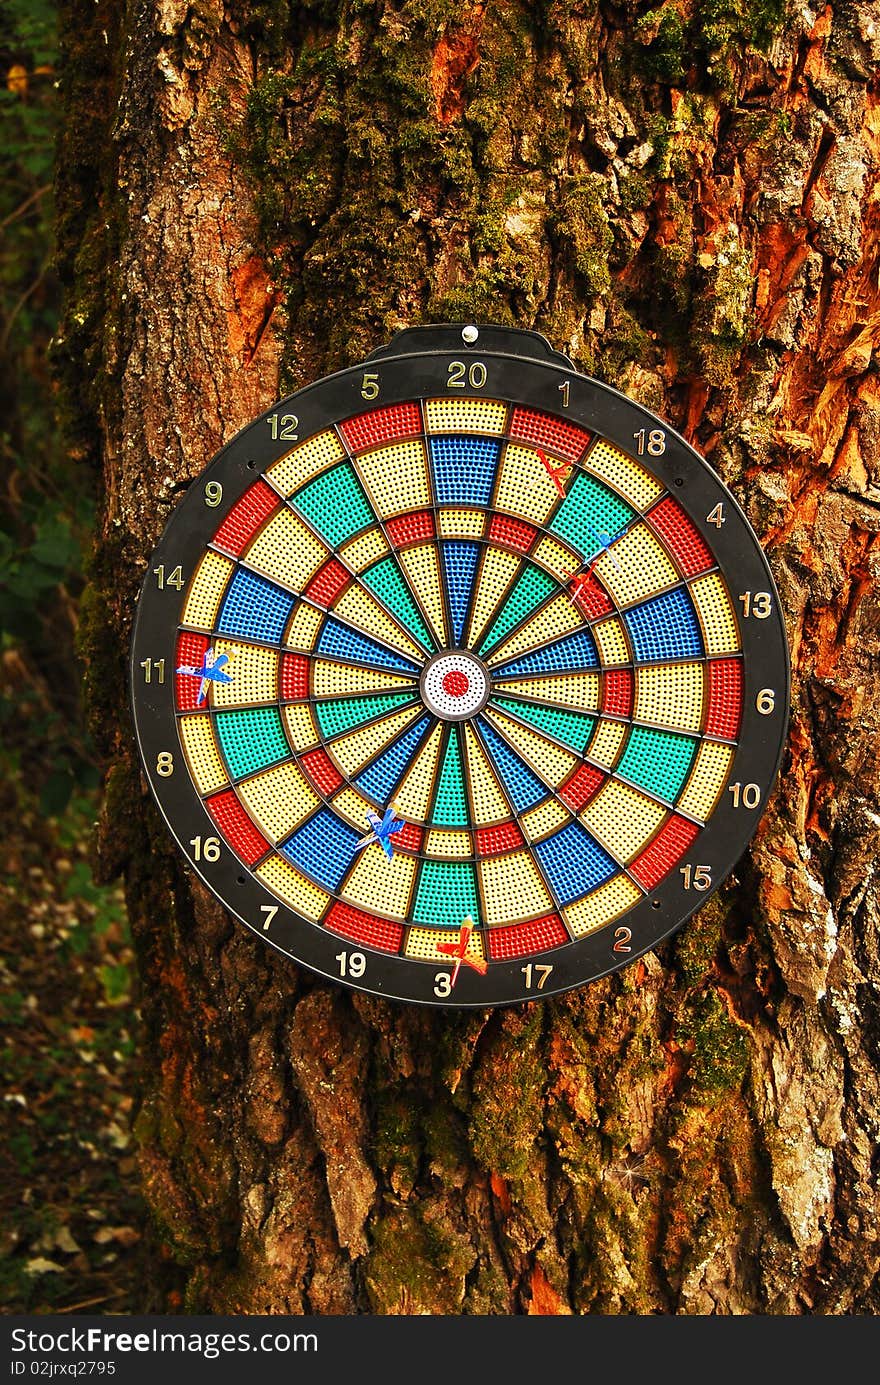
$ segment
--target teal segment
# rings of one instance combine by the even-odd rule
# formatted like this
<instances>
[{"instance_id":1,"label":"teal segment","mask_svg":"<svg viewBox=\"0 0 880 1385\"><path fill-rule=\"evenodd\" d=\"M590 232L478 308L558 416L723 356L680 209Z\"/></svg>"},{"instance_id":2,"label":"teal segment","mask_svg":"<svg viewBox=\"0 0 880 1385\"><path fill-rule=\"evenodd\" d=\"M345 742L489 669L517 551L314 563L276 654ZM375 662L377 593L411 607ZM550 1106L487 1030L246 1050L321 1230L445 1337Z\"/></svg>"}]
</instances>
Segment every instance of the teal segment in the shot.
<instances>
[{"instance_id":1,"label":"teal segment","mask_svg":"<svg viewBox=\"0 0 880 1385\"><path fill-rule=\"evenodd\" d=\"M459 929L468 914L478 925L477 890L473 866L468 863L431 861L426 859L422 865L412 917L413 922L431 927L446 927Z\"/></svg>"},{"instance_id":2,"label":"teal segment","mask_svg":"<svg viewBox=\"0 0 880 1385\"><path fill-rule=\"evenodd\" d=\"M294 503L322 537L332 546L336 546L363 528L375 522L375 518L369 507L359 482L350 464L346 461L332 468L300 490L294 498Z\"/></svg>"},{"instance_id":3,"label":"teal segment","mask_svg":"<svg viewBox=\"0 0 880 1385\"><path fill-rule=\"evenodd\" d=\"M537 608L553 591L557 584L544 571L530 565L520 576L490 629L481 642L480 649L487 651Z\"/></svg>"},{"instance_id":4,"label":"teal segment","mask_svg":"<svg viewBox=\"0 0 880 1385\"><path fill-rule=\"evenodd\" d=\"M324 737L333 737L355 728L388 712L394 711L415 700L411 691L381 695L367 695L359 697L327 700L312 705Z\"/></svg>"},{"instance_id":5,"label":"teal segment","mask_svg":"<svg viewBox=\"0 0 880 1385\"><path fill-rule=\"evenodd\" d=\"M635 511L609 489L593 477L581 472L577 476L550 526L552 531L571 544L586 557L598 554L635 515Z\"/></svg>"},{"instance_id":6,"label":"teal segment","mask_svg":"<svg viewBox=\"0 0 880 1385\"><path fill-rule=\"evenodd\" d=\"M430 635L399 571L392 558L385 558L360 577L363 584L372 591L403 624L429 651L435 652L436 646Z\"/></svg>"},{"instance_id":7,"label":"teal segment","mask_svg":"<svg viewBox=\"0 0 880 1385\"><path fill-rule=\"evenodd\" d=\"M244 777L291 756L291 748L284 733L279 712L275 707L224 711L216 714L215 723L219 740L232 778Z\"/></svg>"},{"instance_id":8,"label":"teal segment","mask_svg":"<svg viewBox=\"0 0 880 1385\"><path fill-rule=\"evenodd\" d=\"M444 827L466 827L469 823L469 817L457 730L451 726L434 803L432 819L433 825Z\"/></svg>"},{"instance_id":9,"label":"teal segment","mask_svg":"<svg viewBox=\"0 0 880 1385\"><path fill-rule=\"evenodd\" d=\"M513 699L494 698L491 704L513 713L521 719L528 722L540 731L545 732L560 741L580 755L584 754L596 724L596 719L589 715L545 705L537 705Z\"/></svg>"},{"instance_id":10,"label":"teal segment","mask_svg":"<svg viewBox=\"0 0 880 1385\"><path fill-rule=\"evenodd\" d=\"M673 733L634 726L627 743L626 750L616 770L620 775L668 802L675 803L690 769L697 745L696 739Z\"/></svg>"}]
</instances>

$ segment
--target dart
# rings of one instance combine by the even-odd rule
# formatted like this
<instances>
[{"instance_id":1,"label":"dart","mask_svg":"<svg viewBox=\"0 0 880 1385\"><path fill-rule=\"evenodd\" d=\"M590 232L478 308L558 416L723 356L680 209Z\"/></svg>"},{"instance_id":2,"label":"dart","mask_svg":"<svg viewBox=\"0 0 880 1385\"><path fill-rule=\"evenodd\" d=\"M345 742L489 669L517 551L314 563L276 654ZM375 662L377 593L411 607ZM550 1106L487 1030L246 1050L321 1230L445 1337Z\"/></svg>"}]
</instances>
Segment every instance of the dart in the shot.
<instances>
[{"instance_id":1,"label":"dart","mask_svg":"<svg viewBox=\"0 0 880 1385\"><path fill-rule=\"evenodd\" d=\"M367 812L366 817L371 829L356 845L355 850L358 851L373 843L379 843L388 859L392 859L393 849L392 836L401 830L405 823L401 820L395 820L395 810L392 804L385 811L384 816L380 819L378 815L371 810Z\"/></svg>"},{"instance_id":2,"label":"dart","mask_svg":"<svg viewBox=\"0 0 880 1385\"><path fill-rule=\"evenodd\" d=\"M215 655L214 647L209 647L205 653L202 664L198 667L183 665L177 667L176 673L201 679L197 700L197 705L204 705L209 687L212 682L221 683L229 683L233 681L232 675L225 671L229 660L227 654Z\"/></svg>"},{"instance_id":3,"label":"dart","mask_svg":"<svg viewBox=\"0 0 880 1385\"><path fill-rule=\"evenodd\" d=\"M571 462L564 462L559 465L554 467L548 460L545 454L540 448L536 448L535 450L546 472L553 482L560 496L564 498L566 493L560 477L563 473L570 471L572 464Z\"/></svg>"},{"instance_id":4,"label":"dart","mask_svg":"<svg viewBox=\"0 0 880 1385\"><path fill-rule=\"evenodd\" d=\"M454 988L462 964L469 966L481 975L485 975L488 969L487 963L479 956L468 955L468 951L474 926L474 922L472 916L467 916L460 927L458 939L453 943L438 943L437 951L455 958L455 964L450 981L450 989Z\"/></svg>"}]
</instances>

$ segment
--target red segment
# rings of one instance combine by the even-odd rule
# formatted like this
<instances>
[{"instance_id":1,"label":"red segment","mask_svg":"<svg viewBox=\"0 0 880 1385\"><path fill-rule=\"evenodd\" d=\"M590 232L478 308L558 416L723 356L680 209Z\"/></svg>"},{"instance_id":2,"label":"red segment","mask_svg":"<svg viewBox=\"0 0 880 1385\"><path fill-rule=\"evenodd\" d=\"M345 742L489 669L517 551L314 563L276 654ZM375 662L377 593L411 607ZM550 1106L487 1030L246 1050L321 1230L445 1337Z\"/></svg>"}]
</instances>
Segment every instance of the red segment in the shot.
<instances>
[{"instance_id":1,"label":"red segment","mask_svg":"<svg viewBox=\"0 0 880 1385\"><path fill-rule=\"evenodd\" d=\"M432 539L435 535L434 519L430 511L419 511L404 515L387 521L386 530L392 542L396 547Z\"/></svg>"},{"instance_id":2,"label":"red segment","mask_svg":"<svg viewBox=\"0 0 880 1385\"><path fill-rule=\"evenodd\" d=\"M657 836L629 867L631 875L646 889L650 890L673 868L698 835L699 828L681 817L672 816Z\"/></svg>"},{"instance_id":3,"label":"red segment","mask_svg":"<svg viewBox=\"0 0 880 1385\"><path fill-rule=\"evenodd\" d=\"M666 497L649 512L650 521L667 544L685 576L690 577L705 571L715 565L712 553L690 519L680 505L671 497Z\"/></svg>"},{"instance_id":4,"label":"red segment","mask_svg":"<svg viewBox=\"0 0 880 1385\"><path fill-rule=\"evenodd\" d=\"M286 655L282 657L281 672L281 694L282 700L296 700L308 697L309 693L309 662L303 655Z\"/></svg>"},{"instance_id":5,"label":"red segment","mask_svg":"<svg viewBox=\"0 0 880 1385\"><path fill-rule=\"evenodd\" d=\"M575 812L579 812L594 796L607 777L603 772L591 765L581 764L559 791L559 798Z\"/></svg>"},{"instance_id":6,"label":"red segment","mask_svg":"<svg viewBox=\"0 0 880 1385\"><path fill-rule=\"evenodd\" d=\"M742 665L738 659L721 659L708 663L709 693L709 708L705 734L732 740L736 739L741 721L743 694Z\"/></svg>"},{"instance_id":7,"label":"red segment","mask_svg":"<svg viewBox=\"0 0 880 1385\"><path fill-rule=\"evenodd\" d=\"M233 791L229 789L205 800L205 806L225 839L244 863L250 867L270 850L270 844L259 831L249 817Z\"/></svg>"},{"instance_id":8,"label":"red segment","mask_svg":"<svg viewBox=\"0 0 880 1385\"><path fill-rule=\"evenodd\" d=\"M390 441L422 434L422 424L420 410L416 403L404 403L374 410L357 416L340 425L340 431L349 448L355 453L374 448Z\"/></svg>"},{"instance_id":9,"label":"red segment","mask_svg":"<svg viewBox=\"0 0 880 1385\"><path fill-rule=\"evenodd\" d=\"M335 791L343 782L342 777L323 748L318 747L301 757L300 763L314 786L325 796Z\"/></svg>"},{"instance_id":10,"label":"red segment","mask_svg":"<svg viewBox=\"0 0 880 1385\"><path fill-rule=\"evenodd\" d=\"M470 685L469 680L464 672L459 670L452 670L443 677L441 687L450 697L462 697L468 690Z\"/></svg>"},{"instance_id":11,"label":"red segment","mask_svg":"<svg viewBox=\"0 0 880 1385\"><path fill-rule=\"evenodd\" d=\"M569 941L569 936L559 916L551 914L535 921L509 926L487 929L484 935L487 939L490 957L494 960L514 958L546 951Z\"/></svg>"},{"instance_id":12,"label":"red segment","mask_svg":"<svg viewBox=\"0 0 880 1385\"><path fill-rule=\"evenodd\" d=\"M213 542L231 556L239 556L257 531L272 512L282 504L278 496L264 481L260 480L251 486L233 507L214 536Z\"/></svg>"},{"instance_id":13,"label":"red segment","mask_svg":"<svg viewBox=\"0 0 880 1385\"><path fill-rule=\"evenodd\" d=\"M606 671L604 675L603 714L628 717L632 714L634 681L632 671L626 670Z\"/></svg>"},{"instance_id":14,"label":"red segment","mask_svg":"<svg viewBox=\"0 0 880 1385\"><path fill-rule=\"evenodd\" d=\"M496 855L519 848L524 844L524 839L520 830L513 821L496 826L486 827L476 829L476 855L481 856L491 856Z\"/></svg>"},{"instance_id":15,"label":"red segment","mask_svg":"<svg viewBox=\"0 0 880 1385\"><path fill-rule=\"evenodd\" d=\"M538 411L518 407L514 409L510 430L511 436L551 452L572 462L579 458L590 440L590 435L581 429L558 418Z\"/></svg>"},{"instance_id":16,"label":"red segment","mask_svg":"<svg viewBox=\"0 0 880 1385\"><path fill-rule=\"evenodd\" d=\"M415 852L420 851L423 835L423 830L417 823L405 822L403 827L393 836L393 844L394 850L400 849Z\"/></svg>"},{"instance_id":17,"label":"red segment","mask_svg":"<svg viewBox=\"0 0 880 1385\"><path fill-rule=\"evenodd\" d=\"M536 528L524 522L502 514L493 514L489 528L489 536L492 541L524 553L529 550L537 533Z\"/></svg>"},{"instance_id":18,"label":"red segment","mask_svg":"<svg viewBox=\"0 0 880 1385\"><path fill-rule=\"evenodd\" d=\"M305 590L304 595L309 599L320 605L329 607L344 586L351 580L351 576L338 560L332 559L321 568L311 580Z\"/></svg>"},{"instance_id":19,"label":"red segment","mask_svg":"<svg viewBox=\"0 0 880 1385\"><path fill-rule=\"evenodd\" d=\"M342 902L335 902L324 920L324 925L329 929L365 946L390 953L398 953L403 945L404 929L400 924L379 918Z\"/></svg>"},{"instance_id":20,"label":"red segment","mask_svg":"<svg viewBox=\"0 0 880 1385\"><path fill-rule=\"evenodd\" d=\"M201 668L206 650L210 647L209 637L189 632L179 634L176 647L175 670L181 666ZM176 705L179 711L191 711L199 709L198 697L202 679L195 676L186 674L175 674Z\"/></svg>"},{"instance_id":21,"label":"red segment","mask_svg":"<svg viewBox=\"0 0 880 1385\"><path fill-rule=\"evenodd\" d=\"M610 597L591 572L580 572L571 578L568 588L569 592L578 607L588 620L594 620L611 612L613 607Z\"/></svg>"}]
</instances>

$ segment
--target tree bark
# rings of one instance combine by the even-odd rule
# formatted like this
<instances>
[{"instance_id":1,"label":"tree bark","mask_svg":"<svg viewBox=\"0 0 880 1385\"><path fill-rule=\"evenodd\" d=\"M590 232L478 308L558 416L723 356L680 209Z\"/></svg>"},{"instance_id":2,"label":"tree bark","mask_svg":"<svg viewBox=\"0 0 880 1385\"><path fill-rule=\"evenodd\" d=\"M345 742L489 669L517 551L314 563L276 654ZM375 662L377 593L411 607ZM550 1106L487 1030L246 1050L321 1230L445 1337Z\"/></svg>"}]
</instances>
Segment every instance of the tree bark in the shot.
<instances>
[{"instance_id":1,"label":"tree bark","mask_svg":"<svg viewBox=\"0 0 880 1385\"><path fill-rule=\"evenodd\" d=\"M778 0L694 0L689 5L550 0L245 3L241 0L62 0L66 128L59 156L59 267L68 297L54 356L70 444L103 471L106 498L80 636L93 721L108 771L96 856L106 878L123 872L141 972L142 1072L136 1128L143 1182L156 1230L155 1290L144 1308L210 1313L852 1314L878 1311L878 1193L872 1171L880 1106L878 530L880 526L880 298L877 285L880 26L869 0L835 0L821 8ZM560 999L474 1014L436 1013L352 995L299 970L234 923L183 865L148 798L134 750L123 672L139 581L174 502L222 444L281 394L360 357L409 322L466 318L538 328L581 366L666 416L708 459L739 498L767 550L785 607L794 671L790 737L775 796L734 876L678 936L630 967Z\"/></svg>"}]
</instances>

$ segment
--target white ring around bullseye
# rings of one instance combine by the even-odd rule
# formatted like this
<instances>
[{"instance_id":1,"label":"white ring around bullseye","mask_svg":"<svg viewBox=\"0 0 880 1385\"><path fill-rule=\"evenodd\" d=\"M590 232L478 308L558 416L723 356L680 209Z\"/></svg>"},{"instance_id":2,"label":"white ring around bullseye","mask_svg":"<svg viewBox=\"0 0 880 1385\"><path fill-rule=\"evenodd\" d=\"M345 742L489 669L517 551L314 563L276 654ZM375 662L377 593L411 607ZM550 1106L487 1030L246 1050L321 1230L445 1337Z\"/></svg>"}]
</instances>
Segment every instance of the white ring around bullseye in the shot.
<instances>
[{"instance_id":1,"label":"white ring around bullseye","mask_svg":"<svg viewBox=\"0 0 880 1385\"><path fill-rule=\"evenodd\" d=\"M486 704L490 690L489 676L483 663L472 653L456 650L442 652L430 660L423 669L420 680L421 694L426 707L437 717L450 721L463 720L476 714Z\"/></svg>"}]
</instances>

